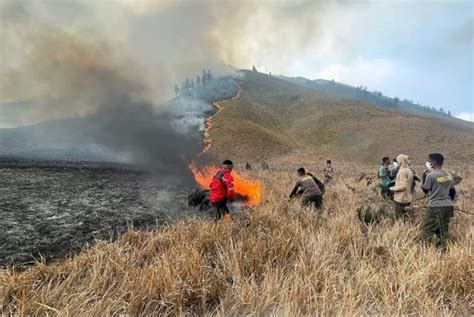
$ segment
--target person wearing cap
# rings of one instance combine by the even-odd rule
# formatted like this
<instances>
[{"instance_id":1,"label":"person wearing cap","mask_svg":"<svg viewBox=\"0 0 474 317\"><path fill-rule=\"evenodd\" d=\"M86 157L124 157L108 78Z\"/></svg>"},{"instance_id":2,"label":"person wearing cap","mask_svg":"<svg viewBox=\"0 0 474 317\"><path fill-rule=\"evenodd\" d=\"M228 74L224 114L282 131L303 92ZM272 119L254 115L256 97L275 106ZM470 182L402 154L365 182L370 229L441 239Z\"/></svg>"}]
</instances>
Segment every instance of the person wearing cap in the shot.
<instances>
[{"instance_id":1,"label":"person wearing cap","mask_svg":"<svg viewBox=\"0 0 474 317\"><path fill-rule=\"evenodd\" d=\"M223 217L225 221L231 221L231 217L227 202L232 202L234 198L234 180L231 174L234 167L232 160L224 160L221 169L214 176L211 182L210 187L210 201L214 208L216 221Z\"/></svg>"},{"instance_id":2,"label":"person wearing cap","mask_svg":"<svg viewBox=\"0 0 474 317\"><path fill-rule=\"evenodd\" d=\"M332 167L332 163L331 160L327 160L327 164L325 168L323 170L324 180L324 184L328 184L333 181L334 171Z\"/></svg>"},{"instance_id":3,"label":"person wearing cap","mask_svg":"<svg viewBox=\"0 0 474 317\"><path fill-rule=\"evenodd\" d=\"M426 175L422 187L424 193L428 194L428 200L426 212L423 217L421 237L423 241L431 242L441 248L445 248L448 237L450 220L453 215L454 209L452 200L450 196L450 191L454 186L454 178L450 173L442 168L444 163L444 156L439 153L433 153L428 156L427 166L430 170Z\"/></svg>"}]
</instances>

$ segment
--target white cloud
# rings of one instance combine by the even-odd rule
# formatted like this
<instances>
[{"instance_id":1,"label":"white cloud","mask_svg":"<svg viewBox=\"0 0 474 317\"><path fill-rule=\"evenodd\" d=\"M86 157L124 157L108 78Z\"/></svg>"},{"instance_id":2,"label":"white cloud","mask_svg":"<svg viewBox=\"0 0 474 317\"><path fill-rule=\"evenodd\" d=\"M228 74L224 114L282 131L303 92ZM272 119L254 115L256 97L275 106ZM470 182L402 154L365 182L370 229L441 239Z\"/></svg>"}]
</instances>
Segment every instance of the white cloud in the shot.
<instances>
[{"instance_id":1,"label":"white cloud","mask_svg":"<svg viewBox=\"0 0 474 317\"><path fill-rule=\"evenodd\" d=\"M380 84L389 81L395 77L396 77L397 71L394 65L389 60L383 59L375 59L371 60L359 57L356 60L348 64L332 64L325 67L319 72L317 74L317 78L328 79L333 79L336 81L345 83L356 86L361 85L367 86L370 89L381 89Z\"/></svg>"},{"instance_id":2,"label":"white cloud","mask_svg":"<svg viewBox=\"0 0 474 317\"><path fill-rule=\"evenodd\" d=\"M456 116L458 118L467 121L474 122L474 112L461 112L460 114Z\"/></svg>"}]
</instances>

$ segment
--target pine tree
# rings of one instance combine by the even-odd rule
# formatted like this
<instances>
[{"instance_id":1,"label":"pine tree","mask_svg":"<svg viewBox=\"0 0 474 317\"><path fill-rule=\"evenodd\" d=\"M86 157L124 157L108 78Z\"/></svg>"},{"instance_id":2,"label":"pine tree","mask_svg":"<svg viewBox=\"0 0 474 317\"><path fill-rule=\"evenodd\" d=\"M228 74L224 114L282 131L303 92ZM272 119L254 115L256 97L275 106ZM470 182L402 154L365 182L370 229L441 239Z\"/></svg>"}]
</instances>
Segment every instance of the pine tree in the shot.
<instances>
[{"instance_id":1,"label":"pine tree","mask_svg":"<svg viewBox=\"0 0 474 317\"><path fill-rule=\"evenodd\" d=\"M394 97L393 100L393 105L396 106L397 106L399 102L399 98L398 97Z\"/></svg>"}]
</instances>

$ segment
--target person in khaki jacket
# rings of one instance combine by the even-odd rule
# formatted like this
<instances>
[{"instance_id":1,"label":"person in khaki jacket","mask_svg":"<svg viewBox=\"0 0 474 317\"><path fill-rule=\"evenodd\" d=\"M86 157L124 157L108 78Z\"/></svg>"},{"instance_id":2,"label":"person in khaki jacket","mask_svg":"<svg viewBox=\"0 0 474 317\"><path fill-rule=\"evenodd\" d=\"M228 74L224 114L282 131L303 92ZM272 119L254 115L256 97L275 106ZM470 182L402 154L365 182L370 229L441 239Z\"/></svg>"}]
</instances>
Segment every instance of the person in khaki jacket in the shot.
<instances>
[{"instance_id":1,"label":"person in khaki jacket","mask_svg":"<svg viewBox=\"0 0 474 317\"><path fill-rule=\"evenodd\" d=\"M304 207L314 205L319 210L322 206L323 201L322 194L323 194L321 190L318 186L312 175L306 172L305 168L299 168L297 171L299 178L294 187L290 195L290 199L297 195L298 193L302 193L302 206Z\"/></svg>"},{"instance_id":2,"label":"person in khaki jacket","mask_svg":"<svg viewBox=\"0 0 474 317\"><path fill-rule=\"evenodd\" d=\"M413 173L409 166L409 158L407 155L399 154L396 159L399 165L399 170L396 176L395 186L391 187L390 191L394 192L395 212L396 217L399 218L403 216L406 212L405 207L410 206L413 198L411 189L413 180Z\"/></svg>"}]
</instances>

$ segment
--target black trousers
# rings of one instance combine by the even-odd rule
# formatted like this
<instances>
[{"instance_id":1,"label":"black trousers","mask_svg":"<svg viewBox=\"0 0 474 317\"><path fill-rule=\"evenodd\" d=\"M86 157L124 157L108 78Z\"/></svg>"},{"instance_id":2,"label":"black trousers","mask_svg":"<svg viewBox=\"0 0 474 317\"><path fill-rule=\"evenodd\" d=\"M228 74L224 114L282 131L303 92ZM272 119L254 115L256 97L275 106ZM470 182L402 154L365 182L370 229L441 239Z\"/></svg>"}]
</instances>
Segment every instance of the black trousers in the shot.
<instances>
[{"instance_id":1,"label":"black trousers","mask_svg":"<svg viewBox=\"0 0 474 317\"><path fill-rule=\"evenodd\" d=\"M400 218L404 216L407 212L404 208L410 206L411 203L403 203L395 202L395 214L396 218Z\"/></svg>"},{"instance_id":2,"label":"black trousers","mask_svg":"<svg viewBox=\"0 0 474 317\"><path fill-rule=\"evenodd\" d=\"M215 219L218 220L224 216L225 214L229 214L230 211L229 210L226 203L227 203L227 199L226 198L221 201L213 203L212 204L214 208L215 215Z\"/></svg>"},{"instance_id":3,"label":"black trousers","mask_svg":"<svg viewBox=\"0 0 474 317\"><path fill-rule=\"evenodd\" d=\"M302 200L302 206L305 207L313 205L318 209L320 209L322 206L323 200L322 195L312 195L314 196L303 197Z\"/></svg>"}]
</instances>

